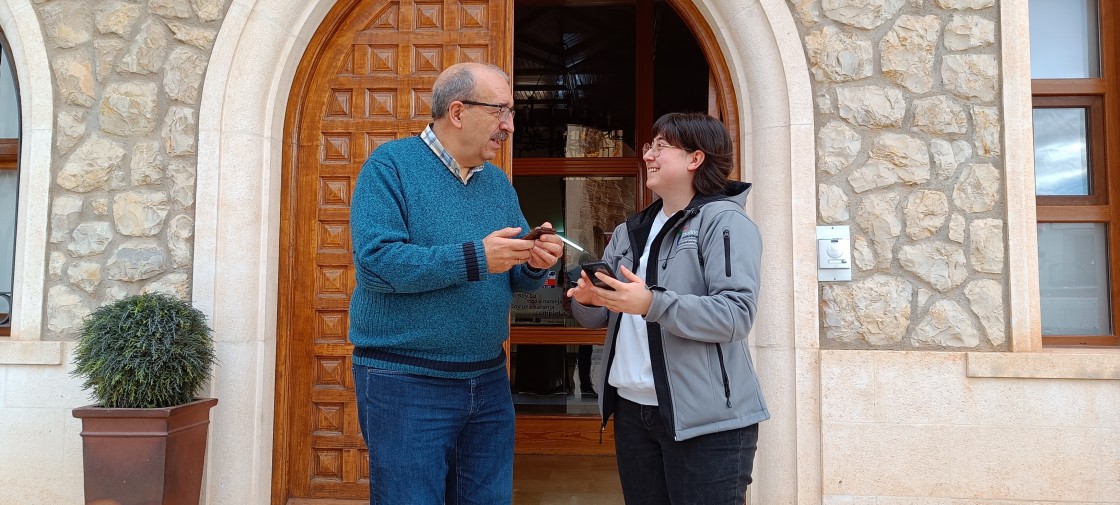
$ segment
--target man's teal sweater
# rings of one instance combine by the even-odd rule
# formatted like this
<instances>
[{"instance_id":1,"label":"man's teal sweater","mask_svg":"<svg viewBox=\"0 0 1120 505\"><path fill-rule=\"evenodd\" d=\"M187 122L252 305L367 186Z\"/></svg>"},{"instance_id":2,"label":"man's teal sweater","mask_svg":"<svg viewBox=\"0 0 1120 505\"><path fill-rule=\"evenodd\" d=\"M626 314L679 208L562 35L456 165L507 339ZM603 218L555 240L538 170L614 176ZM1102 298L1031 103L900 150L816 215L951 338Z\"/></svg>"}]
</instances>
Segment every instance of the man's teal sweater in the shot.
<instances>
[{"instance_id":1,"label":"man's teal sweater","mask_svg":"<svg viewBox=\"0 0 1120 505\"><path fill-rule=\"evenodd\" d=\"M515 192L504 173L489 162L465 184L449 171L420 137L409 137L381 145L362 166L351 201L351 232L357 283L350 303L350 342L355 346L353 362L368 366L438 377L473 377L505 366L502 344L508 337L508 314L513 291L534 291L542 285L546 271L532 272L523 264L501 274L489 274L482 239L492 232L507 227L522 227L522 233L529 231Z\"/></svg>"}]
</instances>

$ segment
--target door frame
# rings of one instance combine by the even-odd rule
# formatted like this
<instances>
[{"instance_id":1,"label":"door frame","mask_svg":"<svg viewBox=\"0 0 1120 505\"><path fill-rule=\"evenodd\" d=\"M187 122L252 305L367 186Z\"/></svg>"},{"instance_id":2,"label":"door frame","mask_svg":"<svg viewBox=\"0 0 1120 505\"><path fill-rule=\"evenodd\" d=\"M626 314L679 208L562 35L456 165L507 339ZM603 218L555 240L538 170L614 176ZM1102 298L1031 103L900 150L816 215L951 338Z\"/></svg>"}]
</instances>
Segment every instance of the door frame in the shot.
<instances>
[{"instance_id":1,"label":"door frame","mask_svg":"<svg viewBox=\"0 0 1120 505\"><path fill-rule=\"evenodd\" d=\"M225 366L217 368L209 391L227 406L213 413L206 494L209 501L261 504L286 492L275 477L283 474L285 434L274 429L276 418L284 416L286 405L275 395L283 383L281 363L285 335L277 330L278 315L286 307L278 302L277 287L283 280L280 228L286 218L280 211L285 108L300 61L336 0L249 0L232 4L217 37L200 101L197 185L211 190L199 192L196 203L193 296L196 305L210 316ZM763 437L792 450L760 452L759 485L751 488L767 501L784 502L812 495L820 489L820 416L811 399L819 397L818 313L813 262L815 217L813 96L804 48L788 4L782 0L696 0L708 26L718 27L718 46L724 49L732 78L742 127L736 134L745 168L766 167L754 174L755 194L750 210L767 235L772 266L765 274L770 311L760 314L756 363L770 375L766 392L775 415Z\"/></svg>"}]
</instances>

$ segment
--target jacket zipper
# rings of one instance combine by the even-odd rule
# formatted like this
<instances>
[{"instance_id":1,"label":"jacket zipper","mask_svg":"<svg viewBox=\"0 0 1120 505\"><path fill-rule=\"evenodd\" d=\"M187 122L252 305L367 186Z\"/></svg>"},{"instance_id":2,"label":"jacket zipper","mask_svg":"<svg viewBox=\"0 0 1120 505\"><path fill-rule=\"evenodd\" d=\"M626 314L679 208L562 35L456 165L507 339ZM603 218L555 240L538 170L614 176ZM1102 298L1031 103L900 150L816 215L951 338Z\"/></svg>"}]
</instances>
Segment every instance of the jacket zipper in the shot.
<instances>
[{"instance_id":1,"label":"jacket zipper","mask_svg":"<svg viewBox=\"0 0 1120 505\"><path fill-rule=\"evenodd\" d=\"M617 347L617 338L620 325L616 324L615 329L611 336L611 351L606 360L606 365L605 376L609 379L604 381L603 389L600 393L603 400L603 408L601 425L599 433L599 445L601 446L603 442L603 436L609 419L616 408L617 402L615 388L609 384L609 380L610 372Z\"/></svg>"},{"instance_id":2,"label":"jacket zipper","mask_svg":"<svg viewBox=\"0 0 1120 505\"><path fill-rule=\"evenodd\" d=\"M673 401L668 379L668 369L663 342L663 333L659 323L647 323L647 334L651 363L657 395L661 420L675 439L676 427ZM652 242L650 250L651 259L646 266L645 279L647 285L652 291L658 284L658 270L657 266L662 252L664 239L679 228L686 220L699 213L699 208L689 208L678 212L669 218ZM660 391L656 386L658 382L664 385Z\"/></svg>"},{"instance_id":3,"label":"jacket zipper","mask_svg":"<svg viewBox=\"0 0 1120 505\"><path fill-rule=\"evenodd\" d=\"M716 346L722 377L727 408L731 408L729 379L727 373L722 346L717 343ZM729 230L725 228L723 231L723 239L725 263L725 274L729 279L732 275L731 268L730 235Z\"/></svg>"},{"instance_id":4,"label":"jacket zipper","mask_svg":"<svg viewBox=\"0 0 1120 505\"><path fill-rule=\"evenodd\" d=\"M722 346L716 342L716 348L721 371L722 378L725 396L726 406L728 408L732 408L732 405L730 401L730 389L729 380L724 359L724 354L722 350Z\"/></svg>"},{"instance_id":5,"label":"jacket zipper","mask_svg":"<svg viewBox=\"0 0 1120 505\"><path fill-rule=\"evenodd\" d=\"M603 445L603 437L607 424L617 407L617 393L615 388L609 384L610 373L617 348L617 339L620 325L616 322L613 333L611 335L611 349L610 354L606 359L606 369L603 375L608 379L604 381L603 389L600 393L603 403L602 419L599 434L599 445ZM627 250L623 251L622 256L624 257L628 254L633 254L633 236L630 236L631 243ZM636 271L639 267L640 257L635 256L632 263L633 267L632 271Z\"/></svg>"},{"instance_id":6,"label":"jacket zipper","mask_svg":"<svg viewBox=\"0 0 1120 505\"><path fill-rule=\"evenodd\" d=\"M730 278L732 274L731 271L730 239L730 233L728 229L724 229L723 232L725 259L725 273L726 277Z\"/></svg>"}]
</instances>

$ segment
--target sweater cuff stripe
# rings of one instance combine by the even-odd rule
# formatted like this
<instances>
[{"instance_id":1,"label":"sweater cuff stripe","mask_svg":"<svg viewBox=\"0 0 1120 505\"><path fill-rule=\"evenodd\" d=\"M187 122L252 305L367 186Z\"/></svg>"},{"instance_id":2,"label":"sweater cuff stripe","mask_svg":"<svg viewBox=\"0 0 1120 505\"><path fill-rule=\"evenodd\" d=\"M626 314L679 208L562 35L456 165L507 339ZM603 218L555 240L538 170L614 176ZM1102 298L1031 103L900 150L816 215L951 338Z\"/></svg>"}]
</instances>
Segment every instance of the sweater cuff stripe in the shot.
<instances>
[{"instance_id":1,"label":"sweater cuff stripe","mask_svg":"<svg viewBox=\"0 0 1120 505\"><path fill-rule=\"evenodd\" d=\"M466 270L466 275L467 281L479 281L481 278L478 262L478 257L476 249L473 242L464 242L462 247Z\"/></svg>"}]
</instances>

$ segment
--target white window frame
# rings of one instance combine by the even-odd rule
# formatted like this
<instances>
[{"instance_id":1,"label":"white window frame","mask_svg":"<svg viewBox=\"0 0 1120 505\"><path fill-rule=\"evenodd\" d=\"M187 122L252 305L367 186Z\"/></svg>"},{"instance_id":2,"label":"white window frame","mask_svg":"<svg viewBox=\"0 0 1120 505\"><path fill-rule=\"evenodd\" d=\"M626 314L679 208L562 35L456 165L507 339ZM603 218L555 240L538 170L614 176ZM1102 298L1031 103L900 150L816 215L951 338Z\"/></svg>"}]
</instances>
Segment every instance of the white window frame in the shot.
<instances>
[{"instance_id":1,"label":"white window frame","mask_svg":"<svg viewBox=\"0 0 1120 505\"><path fill-rule=\"evenodd\" d=\"M1071 349L1042 347L1041 312L1037 253L1037 229L1033 145L1033 101L1030 70L1029 15L1027 2L1022 0L999 0L1000 18L1003 116L1005 177L1007 202L1009 316L1010 320L1011 352L966 352L966 373L968 377L989 378L1097 379L1120 380L1120 348Z\"/></svg>"}]
</instances>

